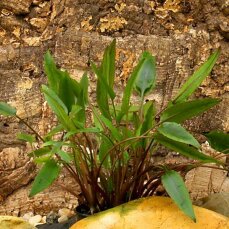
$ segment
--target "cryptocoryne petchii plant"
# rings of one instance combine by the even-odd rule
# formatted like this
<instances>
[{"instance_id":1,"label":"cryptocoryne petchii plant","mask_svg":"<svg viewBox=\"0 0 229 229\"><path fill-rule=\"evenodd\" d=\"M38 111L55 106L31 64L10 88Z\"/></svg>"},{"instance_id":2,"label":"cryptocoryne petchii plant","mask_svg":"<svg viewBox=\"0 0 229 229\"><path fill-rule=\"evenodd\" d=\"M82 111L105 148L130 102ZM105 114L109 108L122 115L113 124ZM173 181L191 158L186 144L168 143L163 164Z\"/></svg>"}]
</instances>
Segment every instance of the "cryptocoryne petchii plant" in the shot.
<instances>
[{"instance_id":1,"label":"cryptocoryne petchii plant","mask_svg":"<svg viewBox=\"0 0 229 229\"><path fill-rule=\"evenodd\" d=\"M40 147L29 153L40 169L33 183L30 195L31 197L50 186L60 173L62 168L66 169L81 188L85 203L89 206L91 213L97 212L138 198L153 195L158 186L162 183L167 192L184 213L195 220L195 216L187 189L180 174L198 166L202 166L207 163L212 163L226 169L225 165L216 158L204 154L201 150L200 145L193 135L181 125L185 120L193 118L219 103L220 99L210 98L193 100L189 98L210 73L218 58L220 50L216 50L194 73L183 85L176 96L171 100L163 110L156 111L155 101L145 101L145 96L154 90L156 83L156 60L150 53L144 52L129 78L123 93L121 103L116 103L116 93L114 89L115 75L115 59L116 41L114 40L105 50L101 65L97 66L91 62L91 67L97 78L96 93L96 101L91 101L88 95L88 89L89 81L86 72L79 82L71 78L68 73L57 68L52 57L48 51L45 56L44 66L48 81L48 85L43 85L41 89L48 104L58 119L58 125L43 137L16 114L16 109L5 103L0 103L0 115L14 116L25 123L30 129L29 133L20 133L18 137L34 146L34 142L38 142ZM192 160L185 164L172 164L154 163L152 157L160 148L160 144ZM215 130L205 135L213 148L224 153L229 153L229 147L228 134ZM133 103L131 99L133 92L138 94L140 103ZM75 190L69 190L73 195Z\"/></svg>"}]
</instances>

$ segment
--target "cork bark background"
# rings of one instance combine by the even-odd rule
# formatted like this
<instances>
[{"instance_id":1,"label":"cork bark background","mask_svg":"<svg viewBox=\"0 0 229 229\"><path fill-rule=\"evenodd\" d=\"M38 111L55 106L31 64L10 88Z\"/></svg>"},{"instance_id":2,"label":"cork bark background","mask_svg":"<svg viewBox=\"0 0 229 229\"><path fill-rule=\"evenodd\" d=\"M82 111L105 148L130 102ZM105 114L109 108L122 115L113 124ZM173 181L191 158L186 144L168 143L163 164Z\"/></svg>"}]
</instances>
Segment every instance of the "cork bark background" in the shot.
<instances>
[{"instance_id":1,"label":"cork bark background","mask_svg":"<svg viewBox=\"0 0 229 229\"><path fill-rule=\"evenodd\" d=\"M204 61L215 48L220 47L222 51L216 66L209 77L196 92L195 97L215 97L222 98L222 103L199 117L187 122L187 127L196 132L209 131L217 128L229 132L229 73L229 43L229 0L151 0L128 0L124 1L114 0L0 0L0 101L8 102L17 108L19 116L27 120L39 133L44 134L56 120L52 116L40 92L40 85L46 82L43 67L43 55L49 49L54 56L58 66L68 70L74 78L79 78L85 71L89 70L90 59L97 63L101 60L104 48L115 37L117 41L117 55L116 88L121 92L142 51L147 50L157 57L157 88L149 98L156 100L159 110L175 94L180 86L191 73ZM64 173L57 182L49 189L33 198L28 198L28 193L36 173L36 168L27 155L30 147L16 140L16 132L27 131L23 124L14 119L0 117L0 214L10 214L19 215L31 210L41 214L63 207L73 208L77 203L77 199L59 188L57 183L61 183L73 188L79 194L78 186ZM197 193L193 192L193 199L210 192L229 191L227 187L222 190L222 185L228 182L226 173L222 173L216 176L216 180L221 182L214 185L210 180L214 171L201 171L200 174L207 174L199 183ZM91 98L95 97L94 88L95 77L90 73ZM196 177L190 174L188 182L191 188Z\"/></svg>"}]
</instances>

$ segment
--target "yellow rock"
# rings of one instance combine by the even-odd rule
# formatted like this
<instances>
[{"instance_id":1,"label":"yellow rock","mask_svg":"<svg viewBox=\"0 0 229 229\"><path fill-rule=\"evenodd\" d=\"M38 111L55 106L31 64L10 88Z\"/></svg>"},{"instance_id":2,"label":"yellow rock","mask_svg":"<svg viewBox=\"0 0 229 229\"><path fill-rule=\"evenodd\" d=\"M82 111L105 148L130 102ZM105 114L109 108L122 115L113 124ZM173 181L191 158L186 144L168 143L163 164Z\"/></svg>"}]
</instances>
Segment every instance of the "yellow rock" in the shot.
<instances>
[{"instance_id":1,"label":"yellow rock","mask_svg":"<svg viewBox=\"0 0 229 229\"><path fill-rule=\"evenodd\" d=\"M133 201L105 211L86 218L79 221L73 225L70 229L229 229L229 218L209 210L200 207L194 206L194 209L197 220L196 224L180 210L173 202L170 198L162 197L149 197Z\"/></svg>"},{"instance_id":2,"label":"yellow rock","mask_svg":"<svg viewBox=\"0 0 229 229\"><path fill-rule=\"evenodd\" d=\"M34 227L27 222L25 221L21 218L10 216L0 216L0 229L35 229L35 227Z\"/></svg>"}]
</instances>

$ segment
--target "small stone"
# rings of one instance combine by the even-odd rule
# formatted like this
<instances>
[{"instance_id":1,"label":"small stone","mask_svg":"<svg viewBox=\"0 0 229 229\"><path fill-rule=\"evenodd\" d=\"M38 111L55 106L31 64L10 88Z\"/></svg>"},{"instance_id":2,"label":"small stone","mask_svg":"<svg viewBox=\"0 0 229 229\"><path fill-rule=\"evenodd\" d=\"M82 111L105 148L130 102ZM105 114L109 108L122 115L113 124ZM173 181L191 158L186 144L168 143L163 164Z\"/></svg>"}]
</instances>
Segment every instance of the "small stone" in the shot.
<instances>
[{"instance_id":1,"label":"small stone","mask_svg":"<svg viewBox=\"0 0 229 229\"><path fill-rule=\"evenodd\" d=\"M69 218L65 215L62 216L58 218L58 222L61 223L66 222L68 219Z\"/></svg>"},{"instance_id":2,"label":"small stone","mask_svg":"<svg viewBox=\"0 0 229 229\"><path fill-rule=\"evenodd\" d=\"M36 215L34 216L29 219L29 223L34 226L35 226L40 223L42 218L41 215Z\"/></svg>"},{"instance_id":3,"label":"small stone","mask_svg":"<svg viewBox=\"0 0 229 229\"><path fill-rule=\"evenodd\" d=\"M47 216L46 219L46 223L49 224L57 223L58 221L58 214L54 213L56 212L51 211Z\"/></svg>"},{"instance_id":4,"label":"small stone","mask_svg":"<svg viewBox=\"0 0 229 229\"><path fill-rule=\"evenodd\" d=\"M18 215L19 217L19 212L20 214L19 210L14 210L12 215L17 217Z\"/></svg>"},{"instance_id":5,"label":"small stone","mask_svg":"<svg viewBox=\"0 0 229 229\"><path fill-rule=\"evenodd\" d=\"M29 213L25 213L22 217L24 220L29 221L30 218L34 216L33 212L27 212Z\"/></svg>"},{"instance_id":6,"label":"small stone","mask_svg":"<svg viewBox=\"0 0 229 229\"><path fill-rule=\"evenodd\" d=\"M74 212L67 208L63 208L58 211L58 215L61 217L62 216L67 216L69 218L73 216L74 214Z\"/></svg>"},{"instance_id":7,"label":"small stone","mask_svg":"<svg viewBox=\"0 0 229 229\"><path fill-rule=\"evenodd\" d=\"M42 223L46 223L46 218L48 217L44 216L43 215L41 222Z\"/></svg>"}]
</instances>

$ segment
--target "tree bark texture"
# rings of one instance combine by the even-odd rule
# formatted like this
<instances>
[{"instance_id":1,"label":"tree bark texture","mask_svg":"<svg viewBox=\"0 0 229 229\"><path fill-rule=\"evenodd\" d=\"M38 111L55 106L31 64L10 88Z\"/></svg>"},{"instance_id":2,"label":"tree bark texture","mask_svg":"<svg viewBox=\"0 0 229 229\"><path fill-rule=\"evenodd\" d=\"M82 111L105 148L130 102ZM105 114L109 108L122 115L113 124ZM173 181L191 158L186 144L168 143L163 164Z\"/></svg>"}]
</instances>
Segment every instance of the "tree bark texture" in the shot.
<instances>
[{"instance_id":1,"label":"tree bark texture","mask_svg":"<svg viewBox=\"0 0 229 229\"><path fill-rule=\"evenodd\" d=\"M100 63L105 46L115 37L117 41L117 53L116 90L121 92L142 51L147 50L157 57L157 86L155 90L148 98L156 101L158 109L162 109L170 98L176 94L180 86L209 55L216 48L221 47L221 55L211 74L197 91L194 97L217 97L223 99L219 105L199 117L185 123L189 129L196 132L209 131L217 128L225 131L229 131L229 99L228 95L229 87L228 75L229 69L229 47L228 43L229 35L229 17L228 0L200 0L186 1L182 0L152 1L129 0L123 1L89 0L0 0L0 101L8 102L17 108L20 117L27 120L41 134L45 133L56 123L40 92L40 85L46 82L43 66L43 55L49 49L54 56L58 66L68 70L74 78L80 78L84 71L88 71L90 61ZM30 147L16 140L16 133L26 131L26 127L15 119L0 117L0 214L22 214L30 210L40 214L66 206L74 207L77 203L76 198L62 190L55 184L49 189L33 198L29 199L27 195L32 181L36 174L36 168L27 155ZM79 188L66 174L59 181L79 192ZM90 98L95 98L95 76L90 73Z\"/></svg>"}]
</instances>

